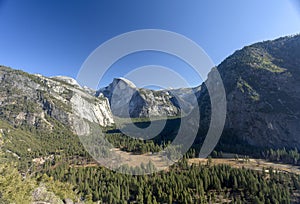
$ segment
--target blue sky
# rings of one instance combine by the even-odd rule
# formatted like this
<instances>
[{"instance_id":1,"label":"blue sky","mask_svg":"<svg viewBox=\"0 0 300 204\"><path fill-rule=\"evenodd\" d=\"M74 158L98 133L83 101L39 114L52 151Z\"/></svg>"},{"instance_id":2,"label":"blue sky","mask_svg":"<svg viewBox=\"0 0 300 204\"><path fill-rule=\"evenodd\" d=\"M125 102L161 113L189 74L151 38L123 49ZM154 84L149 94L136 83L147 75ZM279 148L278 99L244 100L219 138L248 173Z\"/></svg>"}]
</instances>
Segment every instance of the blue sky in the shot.
<instances>
[{"instance_id":1,"label":"blue sky","mask_svg":"<svg viewBox=\"0 0 300 204\"><path fill-rule=\"evenodd\" d=\"M189 1L169 0L154 0L150 1L134 0L113 0L103 1L92 0L70 1L56 0L47 1L43 0L0 0L0 64L23 70L32 73L39 73L47 76L60 75L67 75L75 78L82 64L92 51L97 48L100 44L113 37L123 33L139 29L162 29L172 31L184 35L197 43L203 48L213 61L217 65L229 55L246 45L263 40L272 39L282 36L300 32L300 8L296 1L270 0L247 0L243 1L237 0L209 0L205 1L193 0ZM122 76L136 67L151 64L157 64L170 67L189 80L190 85L194 86L200 84L199 80L188 67L182 62L169 56L153 52L147 52L134 54L115 63L106 75L100 86L106 85L115 77Z\"/></svg>"}]
</instances>

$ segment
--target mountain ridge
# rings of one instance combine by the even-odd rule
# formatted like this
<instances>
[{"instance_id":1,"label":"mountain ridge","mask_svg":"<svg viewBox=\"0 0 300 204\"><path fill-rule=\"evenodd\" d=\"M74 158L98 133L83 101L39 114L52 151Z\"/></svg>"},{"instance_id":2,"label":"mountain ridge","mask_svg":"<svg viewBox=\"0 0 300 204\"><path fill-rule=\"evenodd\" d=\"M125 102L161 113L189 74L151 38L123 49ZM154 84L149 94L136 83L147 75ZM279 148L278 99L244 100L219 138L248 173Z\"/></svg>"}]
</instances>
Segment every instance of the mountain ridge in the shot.
<instances>
[{"instance_id":1,"label":"mountain ridge","mask_svg":"<svg viewBox=\"0 0 300 204\"><path fill-rule=\"evenodd\" d=\"M300 114L299 104L300 100L300 62L299 58L300 54L300 35L284 37L274 40L256 43L237 51L223 61L217 68L223 80L224 86L226 90L227 104L227 118L225 127L225 131L229 131L238 138L250 145L261 147L280 148L284 147L289 148L300 147L299 136L300 130L298 126L299 122Z\"/></svg>"},{"instance_id":2,"label":"mountain ridge","mask_svg":"<svg viewBox=\"0 0 300 204\"><path fill-rule=\"evenodd\" d=\"M188 90L190 91L185 93L179 90L181 89L171 90L166 89L160 90L154 90L143 88L139 88L135 86L132 82L127 79L123 78L115 78L112 83L105 87L100 89L96 92L96 96L102 95L108 98L109 100L112 111L115 116L128 118L131 117L135 118L142 117L148 117L171 116L179 116L182 114L187 114L192 108L191 102L187 100L183 100L182 93L186 94L185 95L185 99L187 99L189 94L193 94L193 89L186 88L181 90ZM185 105L182 107L179 106L179 101Z\"/></svg>"}]
</instances>

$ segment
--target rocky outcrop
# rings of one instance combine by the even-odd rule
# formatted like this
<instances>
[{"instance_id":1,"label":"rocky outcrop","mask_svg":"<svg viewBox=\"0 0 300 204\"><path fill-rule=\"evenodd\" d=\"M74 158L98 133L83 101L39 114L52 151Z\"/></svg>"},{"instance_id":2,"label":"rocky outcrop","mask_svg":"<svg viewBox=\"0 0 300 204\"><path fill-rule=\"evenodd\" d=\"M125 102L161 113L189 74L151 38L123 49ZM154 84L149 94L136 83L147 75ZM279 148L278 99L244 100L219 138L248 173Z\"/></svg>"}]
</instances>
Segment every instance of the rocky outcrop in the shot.
<instances>
[{"instance_id":1,"label":"rocky outcrop","mask_svg":"<svg viewBox=\"0 0 300 204\"><path fill-rule=\"evenodd\" d=\"M112 111L115 116L124 117L126 118L131 117L149 117L172 116L179 116L181 113L186 114L191 110L193 106L191 101L187 100L191 94L194 94L194 89L161 90L159 91L142 88L137 88L133 83L128 80L124 78L116 78L110 85L97 91L96 96L106 96L109 100Z\"/></svg>"},{"instance_id":2,"label":"rocky outcrop","mask_svg":"<svg viewBox=\"0 0 300 204\"><path fill-rule=\"evenodd\" d=\"M49 192L46 188L45 186L41 185L41 186L35 189L32 194L32 200L33 200L32 204L64 204L64 202L52 192Z\"/></svg>"},{"instance_id":3,"label":"rocky outcrop","mask_svg":"<svg viewBox=\"0 0 300 204\"><path fill-rule=\"evenodd\" d=\"M59 77L49 78L39 75L31 75L24 72L15 70L5 67L0 67L0 117L8 121L16 126L25 125L33 126L39 128L51 130L55 122L53 121L57 121L74 130L74 120L79 119L83 119L104 126L109 126L114 123L107 98L101 97L96 97L86 92L86 88L81 88L79 84L73 79L66 77ZM81 131L89 131L84 129Z\"/></svg>"}]
</instances>

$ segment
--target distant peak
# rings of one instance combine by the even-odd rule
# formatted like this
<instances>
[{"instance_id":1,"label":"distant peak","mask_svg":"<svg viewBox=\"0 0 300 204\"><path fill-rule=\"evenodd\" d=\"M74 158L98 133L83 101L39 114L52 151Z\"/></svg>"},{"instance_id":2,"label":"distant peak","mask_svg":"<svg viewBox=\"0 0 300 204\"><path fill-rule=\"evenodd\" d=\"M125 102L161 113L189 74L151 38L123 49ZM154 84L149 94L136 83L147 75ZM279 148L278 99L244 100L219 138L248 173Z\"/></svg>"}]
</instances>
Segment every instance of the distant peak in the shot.
<instances>
[{"instance_id":1,"label":"distant peak","mask_svg":"<svg viewBox=\"0 0 300 204\"><path fill-rule=\"evenodd\" d=\"M54 76L49 78L54 79L65 82L66 83L80 87L81 87L78 82L74 79L70 77L66 76Z\"/></svg>"},{"instance_id":2,"label":"distant peak","mask_svg":"<svg viewBox=\"0 0 300 204\"><path fill-rule=\"evenodd\" d=\"M121 77L117 77L119 78L114 78L113 83L119 83L121 81L128 85L129 86L133 88L136 88L135 84L129 80L125 78Z\"/></svg>"}]
</instances>

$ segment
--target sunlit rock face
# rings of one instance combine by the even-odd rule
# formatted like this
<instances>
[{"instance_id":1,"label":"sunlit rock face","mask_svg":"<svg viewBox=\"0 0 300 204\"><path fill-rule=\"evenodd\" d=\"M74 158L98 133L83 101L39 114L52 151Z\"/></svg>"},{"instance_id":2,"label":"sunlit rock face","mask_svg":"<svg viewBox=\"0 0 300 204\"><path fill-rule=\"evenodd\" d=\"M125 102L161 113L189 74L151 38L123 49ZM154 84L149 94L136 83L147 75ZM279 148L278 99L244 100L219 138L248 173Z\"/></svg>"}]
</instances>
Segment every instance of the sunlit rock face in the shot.
<instances>
[{"instance_id":1,"label":"sunlit rock face","mask_svg":"<svg viewBox=\"0 0 300 204\"><path fill-rule=\"evenodd\" d=\"M77 83L74 79L67 77L55 77L49 78L39 75L33 75L20 71L15 70L5 67L0 67L0 102L2 111L1 118L7 120L17 126L26 124L38 128L47 129L51 130L55 124L52 123L56 120L72 129L74 123L74 119L80 119L95 123L101 126L111 126L114 122L107 98L103 97L96 97L88 92Z\"/></svg>"},{"instance_id":2,"label":"sunlit rock face","mask_svg":"<svg viewBox=\"0 0 300 204\"><path fill-rule=\"evenodd\" d=\"M97 91L96 96L100 96L102 95L108 98L109 100L112 112L115 116L122 117L135 117L133 118L142 117L149 117L172 116L178 116L182 114L180 113L187 114L192 108L192 103L188 100L189 94L192 94L192 89L161 90L153 90L142 88L138 88L130 81L124 78L115 78L112 83L108 86Z\"/></svg>"}]
</instances>

